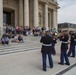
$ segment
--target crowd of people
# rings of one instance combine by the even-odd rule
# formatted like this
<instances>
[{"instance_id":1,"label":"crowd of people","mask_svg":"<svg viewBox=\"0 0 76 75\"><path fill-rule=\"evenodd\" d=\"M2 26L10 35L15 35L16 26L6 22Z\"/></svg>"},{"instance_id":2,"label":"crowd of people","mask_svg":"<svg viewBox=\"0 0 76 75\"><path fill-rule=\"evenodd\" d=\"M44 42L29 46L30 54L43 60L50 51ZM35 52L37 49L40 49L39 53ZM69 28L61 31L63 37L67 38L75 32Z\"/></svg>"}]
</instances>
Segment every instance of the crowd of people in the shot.
<instances>
[{"instance_id":1,"label":"crowd of people","mask_svg":"<svg viewBox=\"0 0 76 75\"><path fill-rule=\"evenodd\" d=\"M13 38L12 42L22 42L20 41L24 42L24 41L22 36L26 36L31 35L35 37L42 36L43 34L43 30L44 32L45 28L37 27L31 28L27 26L25 26L23 27L19 25L15 27L7 24L6 26L4 23L3 30L3 34L1 40L1 41L3 45L6 44L8 45L9 44L9 39ZM7 43L6 39L7 41L8 39L8 44Z\"/></svg>"},{"instance_id":2,"label":"crowd of people","mask_svg":"<svg viewBox=\"0 0 76 75\"><path fill-rule=\"evenodd\" d=\"M31 28L27 26L23 26L25 27L19 25L15 27L8 25L4 25L3 28L4 33L13 34L11 35L17 34L21 34L25 36L32 35L37 36L41 36L43 31L46 29L44 27L40 28L42 27L35 27Z\"/></svg>"},{"instance_id":3,"label":"crowd of people","mask_svg":"<svg viewBox=\"0 0 76 75\"><path fill-rule=\"evenodd\" d=\"M13 38L12 42L18 42L23 41L24 43L24 41L22 36L26 36L30 35L31 37L31 35L35 37L43 36L44 34L45 29L46 30L43 26L42 28L40 27L33 27L33 28L26 26L21 26L19 25L15 27L7 24L6 26L4 23L3 28L3 34L1 40L1 41L3 45L7 43L6 42L7 41L4 41L5 43L3 43L3 38L4 39L6 39L7 40L8 38L8 45L9 43L9 39Z\"/></svg>"}]
</instances>

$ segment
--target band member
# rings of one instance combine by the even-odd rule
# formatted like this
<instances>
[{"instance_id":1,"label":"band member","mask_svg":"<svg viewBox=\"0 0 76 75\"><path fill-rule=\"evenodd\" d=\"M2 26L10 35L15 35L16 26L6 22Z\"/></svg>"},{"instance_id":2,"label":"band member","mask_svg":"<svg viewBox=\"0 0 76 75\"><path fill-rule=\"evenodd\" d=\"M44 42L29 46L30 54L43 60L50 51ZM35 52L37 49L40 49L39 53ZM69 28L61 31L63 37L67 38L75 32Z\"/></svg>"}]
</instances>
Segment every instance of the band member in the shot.
<instances>
[{"instance_id":1,"label":"band member","mask_svg":"<svg viewBox=\"0 0 76 75\"><path fill-rule=\"evenodd\" d=\"M51 53L52 47L51 47L53 39L49 34L50 34L49 31L46 31L45 34L46 35L42 37L40 41L42 44L42 49L41 50L43 63L43 70L46 71L46 60L48 54L48 56L50 68L53 68L53 61L51 55Z\"/></svg>"},{"instance_id":2,"label":"band member","mask_svg":"<svg viewBox=\"0 0 76 75\"><path fill-rule=\"evenodd\" d=\"M61 44L61 52L60 59L60 63L58 64L63 65L64 65L64 58L66 62L65 65L70 65L70 64L67 54L66 55L68 48L68 41L69 37L67 32L64 32L61 38L62 43Z\"/></svg>"},{"instance_id":3,"label":"band member","mask_svg":"<svg viewBox=\"0 0 76 75\"><path fill-rule=\"evenodd\" d=\"M57 42L57 36L56 38L55 34L53 34L53 38L52 47L52 53L54 56L55 54L56 56L55 45Z\"/></svg>"},{"instance_id":4,"label":"band member","mask_svg":"<svg viewBox=\"0 0 76 75\"><path fill-rule=\"evenodd\" d=\"M71 41L70 46L70 48L68 54L69 57L72 53L72 55L71 57L75 57L75 43L76 39L75 41L75 35L73 31L71 34L71 38L70 43Z\"/></svg>"},{"instance_id":5,"label":"band member","mask_svg":"<svg viewBox=\"0 0 76 75\"><path fill-rule=\"evenodd\" d=\"M2 45L6 45L5 44L9 45L9 41L8 36L7 38L4 34L1 39Z\"/></svg>"}]
</instances>

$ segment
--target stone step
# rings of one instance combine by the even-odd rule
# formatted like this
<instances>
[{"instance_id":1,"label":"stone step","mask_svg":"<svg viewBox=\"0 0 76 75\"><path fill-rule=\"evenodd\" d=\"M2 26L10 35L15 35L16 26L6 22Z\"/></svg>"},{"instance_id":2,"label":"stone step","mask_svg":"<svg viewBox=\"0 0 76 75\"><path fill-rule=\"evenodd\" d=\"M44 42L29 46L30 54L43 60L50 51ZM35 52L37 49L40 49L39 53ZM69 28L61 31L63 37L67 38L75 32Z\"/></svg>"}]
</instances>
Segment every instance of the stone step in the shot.
<instances>
[{"instance_id":1,"label":"stone step","mask_svg":"<svg viewBox=\"0 0 76 75\"><path fill-rule=\"evenodd\" d=\"M36 50L41 48L41 44L40 43L36 41L32 41L32 39L30 40L25 41L27 42L21 43L10 43L10 46L7 45L3 46L4 45L0 46L0 55L3 55L13 53L21 52L25 51L29 51Z\"/></svg>"},{"instance_id":2,"label":"stone step","mask_svg":"<svg viewBox=\"0 0 76 75\"><path fill-rule=\"evenodd\" d=\"M18 45L13 45L7 46L9 45L1 46L0 45L0 50L13 48L18 48L29 47L34 46L34 47L38 46L42 46L39 44L20 44Z\"/></svg>"},{"instance_id":3,"label":"stone step","mask_svg":"<svg viewBox=\"0 0 76 75\"><path fill-rule=\"evenodd\" d=\"M9 50L7 50L3 52L0 52L0 55L2 55L14 53L23 52L30 51L39 50L41 48L39 47L34 47L34 48L22 49L21 50L19 49L13 50L15 49Z\"/></svg>"}]
</instances>

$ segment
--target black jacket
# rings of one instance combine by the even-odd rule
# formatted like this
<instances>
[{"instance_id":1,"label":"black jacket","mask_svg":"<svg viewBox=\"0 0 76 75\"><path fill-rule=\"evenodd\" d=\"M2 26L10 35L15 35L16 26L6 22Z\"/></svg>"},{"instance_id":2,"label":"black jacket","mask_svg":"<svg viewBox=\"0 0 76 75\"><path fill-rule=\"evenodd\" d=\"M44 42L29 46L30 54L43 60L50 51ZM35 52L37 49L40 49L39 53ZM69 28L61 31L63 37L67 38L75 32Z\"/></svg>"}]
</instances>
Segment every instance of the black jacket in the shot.
<instances>
[{"instance_id":1,"label":"black jacket","mask_svg":"<svg viewBox=\"0 0 76 75\"><path fill-rule=\"evenodd\" d=\"M76 44L76 32L74 36L75 37L74 40L75 46Z\"/></svg>"},{"instance_id":2,"label":"black jacket","mask_svg":"<svg viewBox=\"0 0 76 75\"><path fill-rule=\"evenodd\" d=\"M72 33L71 38L70 42L71 40L71 45L74 45L75 43L74 39L75 41L75 35L73 34Z\"/></svg>"},{"instance_id":3,"label":"black jacket","mask_svg":"<svg viewBox=\"0 0 76 75\"><path fill-rule=\"evenodd\" d=\"M67 50L68 48L68 44L69 36L67 34L61 37L62 44L61 45L61 50ZM68 43L63 43L66 42Z\"/></svg>"},{"instance_id":4,"label":"black jacket","mask_svg":"<svg viewBox=\"0 0 76 75\"><path fill-rule=\"evenodd\" d=\"M42 43L47 45L48 44L52 44L53 38L51 36L47 35L45 36L43 36L40 41ZM42 45L41 53L47 53L47 54L51 53L51 49L52 50L51 46L46 46Z\"/></svg>"}]
</instances>

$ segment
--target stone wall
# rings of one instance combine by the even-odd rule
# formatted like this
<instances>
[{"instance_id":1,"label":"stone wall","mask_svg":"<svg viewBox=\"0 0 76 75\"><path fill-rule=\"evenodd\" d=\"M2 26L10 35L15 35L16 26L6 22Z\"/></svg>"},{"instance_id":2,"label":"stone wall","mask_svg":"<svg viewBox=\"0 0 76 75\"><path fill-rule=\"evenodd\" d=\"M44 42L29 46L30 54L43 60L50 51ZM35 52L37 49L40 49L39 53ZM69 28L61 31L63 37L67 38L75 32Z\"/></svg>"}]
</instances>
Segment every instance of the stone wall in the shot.
<instances>
[{"instance_id":1,"label":"stone wall","mask_svg":"<svg viewBox=\"0 0 76 75\"><path fill-rule=\"evenodd\" d=\"M15 16L15 25L18 25L18 3L19 5L18 0L3 0L3 10L8 11L12 11L13 9Z\"/></svg>"}]
</instances>

